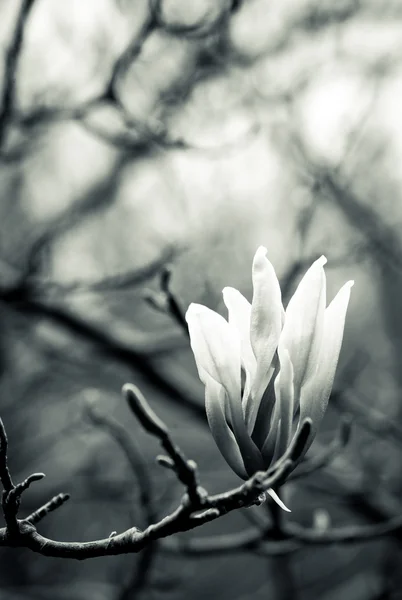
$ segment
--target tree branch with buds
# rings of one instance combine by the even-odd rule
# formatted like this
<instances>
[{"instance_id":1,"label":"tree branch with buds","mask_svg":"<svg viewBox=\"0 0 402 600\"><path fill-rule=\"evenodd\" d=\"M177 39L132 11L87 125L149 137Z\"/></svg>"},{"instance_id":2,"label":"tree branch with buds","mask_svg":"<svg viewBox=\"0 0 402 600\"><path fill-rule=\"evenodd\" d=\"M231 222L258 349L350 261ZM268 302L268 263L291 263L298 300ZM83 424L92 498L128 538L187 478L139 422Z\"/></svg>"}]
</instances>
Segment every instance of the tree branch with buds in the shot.
<instances>
[{"instance_id":1,"label":"tree branch with buds","mask_svg":"<svg viewBox=\"0 0 402 600\"><path fill-rule=\"evenodd\" d=\"M60 494L24 519L18 518L21 497L24 491L34 482L43 478L45 474L35 473L29 476L20 484L14 484L8 467L8 442L4 424L0 420L0 477L3 487L2 507L6 526L0 529L0 546L23 547L46 556L83 560L89 558L138 552L154 541L182 532L191 530L235 510L261 503L267 490L284 482L303 451L310 435L311 424L309 420L305 421L288 452L277 463L267 470L257 472L240 486L227 492L211 495L200 485L196 462L188 459L174 442L166 425L154 412L140 391L135 386L127 384L122 390L132 411L146 431L158 439L166 455L161 455L157 459L160 465L173 471L185 488L185 492L178 506L174 511L158 521L149 525L142 531L134 526L119 534L115 534L108 538L89 542L65 542L48 539L40 534L35 526L51 512L61 507L68 498L68 494Z\"/></svg>"},{"instance_id":2,"label":"tree branch with buds","mask_svg":"<svg viewBox=\"0 0 402 600\"><path fill-rule=\"evenodd\" d=\"M302 423L293 441L282 458L265 471L258 471L238 487L215 495L209 494L200 483L196 462L188 458L174 442L166 425L156 414L138 388L127 383L122 390L130 408L144 429L158 440L166 454L157 456L158 464L173 471L186 490L175 511L149 524L142 530L134 526L121 533L114 533L107 538L86 542L66 542L49 539L40 534L36 527L48 514L62 507L69 498L68 494L60 493L25 518L19 518L21 498L30 485L44 477L44 473L33 473L20 483L14 484L8 465L8 442L5 427L0 418L0 480L3 486L2 505L5 527L0 528L0 546L25 548L46 556L84 560L90 558L139 552L151 544L179 533L192 530L217 519L230 512L260 504L266 500L268 489L278 489L286 482L309 442L311 431L311 422L308 418ZM215 538L193 539L184 542L178 539L165 540L161 547L166 551L177 553L203 554L229 550L233 551L248 550L270 554L292 552L307 544L355 543L370 540L386 534L392 535L402 529L402 515L388 521L370 526L345 527L320 531L304 528L294 523L281 522L281 539L277 540L275 527L272 523L263 528ZM108 417L96 413L91 406L91 418L109 429ZM121 431L111 419L114 438L121 443Z\"/></svg>"}]
</instances>

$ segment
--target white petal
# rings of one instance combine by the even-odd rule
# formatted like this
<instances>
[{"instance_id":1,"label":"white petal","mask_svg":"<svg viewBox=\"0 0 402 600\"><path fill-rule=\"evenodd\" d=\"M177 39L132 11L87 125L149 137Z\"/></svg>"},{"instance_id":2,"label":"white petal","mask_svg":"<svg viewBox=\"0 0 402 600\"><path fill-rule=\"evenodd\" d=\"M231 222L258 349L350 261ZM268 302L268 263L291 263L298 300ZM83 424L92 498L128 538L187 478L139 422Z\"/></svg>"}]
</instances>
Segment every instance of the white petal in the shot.
<instances>
[{"instance_id":1,"label":"white petal","mask_svg":"<svg viewBox=\"0 0 402 600\"><path fill-rule=\"evenodd\" d=\"M236 288L227 287L223 289L223 298L228 310L228 314L229 324L235 328L239 334L241 342L241 360L245 375L244 388L242 398L243 413L245 414L245 408L250 399L250 395L256 371L256 360L250 342L250 327L251 305L248 301ZM248 433L251 434L252 428L248 428Z\"/></svg>"},{"instance_id":2,"label":"white petal","mask_svg":"<svg viewBox=\"0 0 402 600\"><path fill-rule=\"evenodd\" d=\"M301 281L286 309L285 322L281 336L281 342L289 352L294 371L294 380L295 396L299 397L299 391L305 377L310 373L311 365L318 353L318 348L322 337L324 314L326 299L326 281L323 266L327 259L323 256L314 262Z\"/></svg>"},{"instance_id":3,"label":"white petal","mask_svg":"<svg viewBox=\"0 0 402 600\"><path fill-rule=\"evenodd\" d=\"M272 362L278 343L282 326L282 314L283 310L279 283L273 267L266 257L266 248L260 246L254 257L252 270L253 288L253 296L251 314L251 331L250 335L252 348L257 361L257 370L254 385L252 391L252 405L246 408L246 419L250 429L253 428L262 396L268 384L273 372Z\"/></svg>"},{"instance_id":4,"label":"white petal","mask_svg":"<svg viewBox=\"0 0 402 600\"><path fill-rule=\"evenodd\" d=\"M264 459L264 463L268 466L272 464L282 456L288 447L291 438L294 408L293 370L288 351L280 345L278 349L280 365L280 370L274 382L275 394L275 405L267 435L261 450Z\"/></svg>"},{"instance_id":5,"label":"white petal","mask_svg":"<svg viewBox=\"0 0 402 600\"><path fill-rule=\"evenodd\" d=\"M315 372L302 388L300 403L300 421L307 417L311 418L313 422L312 438L316 431L327 407L329 397L332 387L342 342L346 313L350 297L351 288L354 282L349 280L341 289L325 311L324 322L324 331L321 348L318 359Z\"/></svg>"},{"instance_id":6,"label":"white petal","mask_svg":"<svg viewBox=\"0 0 402 600\"><path fill-rule=\"evenodd\" d=\"M244 367L249 373L251 378L254 378L256 366L256 360L251 345L250 336L251 305L248 301L239 291L231 287L225 287L222 292L225 304L228 309L228 316L229 324L235 328L239 334L241 342L241 356Z\"/></svg>"},{"instance_id":7,"label":"white petal","mask_svg":"<svg viewBox=\"0 0 402 600\"><path fill-rule=\"evenodd\" d=\"M246 470L249 475L264 468L260 452L248 433L244 419L241 398L241 374L240 339L236 330L220 315L202 305L191 304L186 314L189 329L191 345L197 365L200 378L206 385L208 382L207 374L224 387L227 394L227 408L233 433L240 450Z\"/></svg>"},{"instance_id":8,"label":"white petal","mask_svg":"<svg viewBox=\"0 0 402 600\"><path fill-rule=\"evenodd\" d=\"M211 377L224 386L230 398L240 398L241 394L240 338L237 333L221 315L200 304L190 304L186 314L186 319L188 324L191 344L200 378L204 383L203 372L208 373Z\"/></svg>"},{"instance_id":9,"label":"white petal","mask_svg":"<svg viewBox=\"0 0 402 600\"><path fill-rule=\"evenodd\" d=\"M284 511L290 512L292 511L288 508L286 506L276 493L272 488L271 488L267 490L267 492L271 497Z\"/></svg>"},{"instance_id":10,"label":"white petal","mask_svg":"<svg viewBox=\"0 0 402 600\"><path fill-rule=\"evenodd\" d=\"M243 479L247 479L248 476L246 472L239 448L237 444L234 436L227 423L225 416L225 402L227 402L227 397L225 389L210 376L204 373L205 379L205 398L207 418L214 439L223 457L235 473Z\"/></svg>"},{"instance_id":11,"label":"white petal","mask_svg":"<svg viewBox=\"0 0 402 600\"><path fill-rule=\"evenodd\" d=\"M280 371L275 383L275 389L276 399L280 408L280 421L273 461L278 460L285 452L289 445L291 439L294 411L294 397L293 374L293 367L288 352L282 348L281 343L278 350L280 363Z\"/></svg>"}]
</instances>

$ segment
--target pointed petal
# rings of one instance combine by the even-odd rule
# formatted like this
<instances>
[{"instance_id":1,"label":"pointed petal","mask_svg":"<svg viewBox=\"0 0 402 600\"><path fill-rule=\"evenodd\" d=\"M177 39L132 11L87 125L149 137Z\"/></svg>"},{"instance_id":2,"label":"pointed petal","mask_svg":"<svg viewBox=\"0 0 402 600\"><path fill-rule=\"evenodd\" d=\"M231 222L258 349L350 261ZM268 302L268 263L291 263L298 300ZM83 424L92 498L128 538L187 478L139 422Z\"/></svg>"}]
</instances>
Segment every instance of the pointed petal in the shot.
<instances>
[{"instance_id":1,"label":"pointed petal","mask_svg":"<svg viewBox=\"0 0 402 600\"><path fill-rule=\"evenodd\" d=\"M294 409L293 370L288 351L280 344L278 348L280 370L274 382L275 398L275 405L270 425L267 429L267 435L261 450L265 464L272 464L282 456L288 447L291 438Z\"/></svg>"},{"instance_id":2,"label":"pointed petal","mask_svg":"<svg viewBox=\"0 0 402 600\"><path fill-rule=\"evenodd\" d=\"M267 490L267 492L271 497L283 510L287 512L291 512L292 511L288 508L286 506L276 493L272 488L271 488Z\"/></svg>"},{"instance_id":3,"label":"pointed petal","mask_svg":"<svg viewBox=\"0 0 402 600\"><path fill-rule=\"evenodd\" d=\"M242 399L243 413L245 413L245 408L251 400L250 394L256 371L256 360L251 346L250 337L250 327L251 305L248 301L236 288L227 287L223 289L223 298L228 310L228 314L229 324L235 328L239 334L241 343L241 360L245 375L244 388ZM251 434L252 429L248 427L248 433Z\"/></svg>"},{"instance_id":4,"label":"pointed petal","mask_svg":"<svg viewBox=\"0 0 402 600\"><path fill-rule=\"evenodd\" d=\"M300 403L300 421L307 417L311 418L313 423L312 434L313 438L325 412L332 387L342 342L346 315L353 281L348 281L341 289L325 311L324 322L324 329L321 348L315 372L302 388Z\"/></svg>"},{"instance_id":5,"label":"pointed petal","mask_svg":"<svg viewBox=\"0 0 402 600\"><path fill-rule=\"evenodd\" d=\"M190 340L200 378L205 383L203 376L204 371L224 386L230 398L241 398L241 392L240 340L237 333L222 316L206 307L198 304L191 304L187 310L186 317L189 329Z\"/></svg>"},{"instance_id":6,"label":"pointed petal","mask_svg":"<svg viewBox=\"0 0 402 600\"><path fill-rule=\"evenodd\" d=\"M244 419L241 398L241 374L240 339L236 330L221 316L208 308L201 305L191 304L186 314L186 319L189 325L190 341L197 365L200 378L206 385L208 381L207 374L224 387L227 394L226 410L230 418L230 425L241 453L246 470L249 475L253 474L257 471L264 469L262 458L258 449L248 433Z\"/></svg>"},{"instance_id":7,"label":"pointed petal","mask_svg":"<svg viewBox=\"0 0 402 600\"><path fill-rule=\"evenodd\" d=\"M246 407L246 419L251 430L254 426L260 401L273 373L272 361L278 344L282 326L282 314L283 310L279 283L273 267L266 257L266 248L260 246L254 257L252 270L253 288L253 296L251 314L251 324L250 335L252 348L257 361L257 370L252 391L252 405Z\"/></svg>"},{"instance_id":8,"label":"pointed petal","mask_svg":"<svg viewBox=\"0 0 402 600\"><path fill-rule=\"evenodd\" d=\"M258 448L262 448L269 432L276 401L275 394L275 386L274 386L276 377L279 372L279 361L277 355L274 359L275 368L274 373L265 391L261 400L252 434L252 438L255 442Z\"/></svg>"},{"instance_id":9,"label":"pointed petal","mask_svg":"<svg viewBox=\"0 0 402 600\"><path fill-rule=\"evenodd\" d=\"M264 462L261 453L248 432L244 418L243 409L240 396L236 402L229 397L229 402L228 402L231 426L237 443L239 447L246 470L249 476L260 470L265 470L267 467Z\"/></svg>"},{"instance_id":10,"label":"pointed petal","mask_svg":"<svg viewBox=\"0 0 402 600\"><path fill-rule=\"evenodd\" d=\"M245 297L237 290L231 287L225 287L222 292L225 304L228 309L228 316L229 324L235 328L239 333L241 344L241 354L242 362L245 368L250 374L251 378L254 378L256 366L256 360L251 346L250 337L251 305Z\"/></svg>"},{"instance_id":11,"label":"pointed petal","mask_svg":"<svg viewBox=\"0 0 402 600\"><path fill-rule=\"evenodd\" d=\"M245 469L241 454L234 436L227 423L225 416L225 402L227 402L227 395L224 387L215 381L212 377L206 373L204 374L205 382L205 399L207 418L212 435L222 455L228 464L237 475L243 479L247 479L248 476Z\"/></svg>"},{"instance_id":12,"label":"pointed petal","mask_svg":"<svg viewBox=\"0 0 402 600\"><path fill-rule=\"evenodd\" d=\"M326 281L323 266L327 259L323 256L314 263L304 276L290 301L286 310L285 322L281 336L281 343L288 350L294 371L294 382L295 396L299 397L299 392L304 379L309 373L312 367L312 363L317 355L320 342L321 341L326 300Z\"/></svg>"},{"instance_id":13,"label":"pointed petal","mask_svg":"<svg viewBox=\"0 0 402 600\"><path fill-rule=\"evenodd\" d=\"M280 415L279 430L277 436L273 461L274 462L282 457L289 445L291 439L294 411L293 367L287 350L280 345L278 351L280 363L280 371L278 376L275 381L275 390L276 398L280 408Z\"/></svg>"}]
</instances>

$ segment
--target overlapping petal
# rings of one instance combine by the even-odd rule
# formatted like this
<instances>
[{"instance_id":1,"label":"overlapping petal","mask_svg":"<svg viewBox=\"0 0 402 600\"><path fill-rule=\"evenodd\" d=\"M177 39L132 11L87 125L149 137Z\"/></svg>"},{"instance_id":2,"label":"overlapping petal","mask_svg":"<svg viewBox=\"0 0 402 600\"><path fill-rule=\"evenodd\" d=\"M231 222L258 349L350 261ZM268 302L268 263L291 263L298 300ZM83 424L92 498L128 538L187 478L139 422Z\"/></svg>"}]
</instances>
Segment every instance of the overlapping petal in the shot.
<instances>
[{"instance_id":1,"label":"overlapping petal","mask_svg":"<svg viewBox=\"0 0 402 600\"><path fill-rule=\"evenodd\" d=\"M281 337L281 343L288 350L294 371L294 380L295 396L299 395L303 381L311 369L317 355L322 334L326 301L326 280L323 267L327 259L322 255L307 271L289 302L285 316L285 322Z\"/></svg>"},{"instance_id":2,"label":"overlapping petal","mask_svg":"<svg viewBox=\"0 0 402 600\"><path fill-rule=\"evenodd\" d=\"M227 394L224 387L213 379L210 375L204 372L205 388L205 399L206 411L209 427L220 452L234 472L243 479L247 479L247 474L237 442L233 433L228 425L225 414L225 410L227 399Z\"/></svg>"},{"instance_id":3,"label":"overlapping petal","mask_svg":"<svg viewBox=\"0 0 402 600\"><path fill-rule=\"evenodd\" d=\"M250 342L257 361L257 370L251 396L246 406L246 419L249 429L253 429L258 411L260 401L273 373L272 361L276 350L281 332L283 308L281 298L281 292L278 280L272 265L266 257L266 248L262 246L257 249L253 262L252 270L253 290L253 295L251 313Z\"/></svg>"},{"instance_id":4,"label":"overlapping petal","mask_svg":"<svg viewBox=\"0 0 402 600\"><path fill-rule=\"evenodd\" d=\"M292 432L294 413L294 381L293 368L288 351L281 347L280 343L278 350L280 365L280 371L278 376L275 381L275 389L276 397L279 407L280 420L278 424L277 434L277 438L275 446L274 456L272 462L274 462L284 454L289 445L292 436Z\"/></svg>"},{"instance_id":5,"label":"overlapping petal","mask_svg":"<svg viewBox=\"0 0 402 600\"><path fill-rule=\"evenodd\" d=\"M217 313L202 305L196 304L191 304L186 314L186 318L189 328L190 340L200 378L206 386L208 379L204 376L207 374L223 386L228 396L227 408L230 418L230 424L239 447L247 472L254 472L264 467L260 452L248 433L244 418L241 402L241 346L240 337L236 329Z\"/></svg>"},{"instance_id":6,"label":"overlapping petal","mask_svg":"<svg viewBox=\"0 0 402 600\"><path fill-rule=\"evenodd\" d=\"M245 375L244 388L242 396L242 400L243 412L245 412L245 408L250 396L252 384L255 378L256 368L257 363L251 346L250 337L250 327L251 305L245 297L237 290L231 287L227 287L223 289L223 297L225 304L228 309L228 318L229 324L235 328L240 336L241 346L241 362Z\"/></svg>"},{"instance_id":7,"label":"overlapping petal","mask_svg":"<svg viewBox=\"0 0 402 600\"><path fill-rule=\"evenodd\" d=\"M240 397L241 387L241 349L239 336L234 328L230 326L224 318L214 311L202 305L192 303L187 311L186 318L188 324L191 344L200 377L204 384L203 372L207 373L225 388L229 397L234 398Z\"/></svg>"},{"instance_id":8,"label":"overlapping petal","mask_svg":"<svg viewBox=\"0 0 402 600\"><path fill-rule=\"evenodd\" d=\"M309 416L313 423L312 437L314 436L325 412L332 387L342 342L346 315L353 281L348 281L339 291L325 311L323 331L320 350L315 371L302 388L300 402L300 421Z\"/></svg>"},{"instance_id":9,"label":"overlapping petal","mask_svg":"<svg viewBox=\"0 0 402 600\"><path fill-rule=\"evenodd\" d=\"M280 345L278 350L280 366L280 370L274 382L275 396L275 404L270 425L267 429L268 434L263 444L261 451L266 464L272 464L276 460L282 456L288 446L291 437L294 409L293 367L287 350Z\"/></svg>"},{"instance_id":10,"label":"overlapping petal","mask_svg":"<svg viewBox=\"0 0 402 600\"><path fill-rule=\"evenodd\" d=\"M295 416L299 416L299 424L307 418L312 421L311 442L326 409L333 382L342 341L346 313L353 281L346 283L326 309L325 257L318 258L304 275L284 314L278 280L271 264L266 257L266 249L260 246L254 257L252 274L254 291L252 304L236 289L228 287L223 290L223 297L228 310L228 322L217 313L201 305L191 304L186 314L192 347L200 378L205 384L207 418L214 438L221 453L233 470L243 479L259 470L265 469L285 456L295 434ZM268 493L283 509L288 510L272 489ZM243 391L241 375L242 369L246 375Z\"/></svg>"},{"instance_id":11,"label":"overlapping petal","mask_svg":"<svg viewBox=\"0 0 402 600\"><path fill-rule=\"evenodd\" d=\"M251 377L254 379L256 367L256 360L252 348L250 338L251 304L237 289L230 287L225 287L222 292L225 304L228 309L228 318L229 324L236 329L239 335L241 344L241 356L242 362L245 368L249 372Z\"/></svg>"}]
</instances>

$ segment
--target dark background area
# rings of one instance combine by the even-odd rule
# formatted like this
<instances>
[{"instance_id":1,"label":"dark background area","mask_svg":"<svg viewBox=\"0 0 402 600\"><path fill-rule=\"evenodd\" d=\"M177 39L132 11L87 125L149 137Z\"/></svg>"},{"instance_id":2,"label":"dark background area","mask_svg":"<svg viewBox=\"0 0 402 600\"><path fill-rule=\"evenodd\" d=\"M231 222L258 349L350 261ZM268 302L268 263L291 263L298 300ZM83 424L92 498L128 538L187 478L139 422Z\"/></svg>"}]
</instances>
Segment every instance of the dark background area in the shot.
<instances>
[{"instance_id":1,"label":"dark background area","mask_svg":"<svg viewBox=\"0 0 402 600\"><path fill-rule=\"evenodd\" d=\"M10 439L10 467L18 480L37 470L48 476L25 494L21 512L28 513L57 493L70 492L71 500L40 524L40 532L60 540L92 540L134 525L145 527L136 478L125 454L107 430L87 417L88 396L127 430L140 447L151 475L153 504L160 518L176 505L182 492L174 477L154 463L159 444L143 432L121 397L120 387L129 380L140 387L188 456L197 461L205 488L214 493L239 483L216 450L204 417L203 394L185 333L170 314L157 309L149 299L160 293L163 268L171 267L171 290L183 312L193 300L223 313L221 289L230 284L251 298L251 261L256 248L263 243L279 277L286 301L312 260L326 254L329 299L347 279L355 280L335 387L326 418L310 454L317 455L334 439L342 413L352 415L353 433L348 446L323 470L284 486L285 500L293 510L288 518L309 526L372 524L401 513L402 245L402 6L399 1L229 0L0 0L0 410ZM401 599L401 532L386 537L354 545L307 546L277 557L270 551L177 554L157 546L144 555L110 557L79 562L42 557L25 550L3 548L0 553L0 596L2 600L127 600L131 598L312 599ZM242 532L266 516L264 506L233 513L184 537Z\"/></svg>"}]
</instances>

